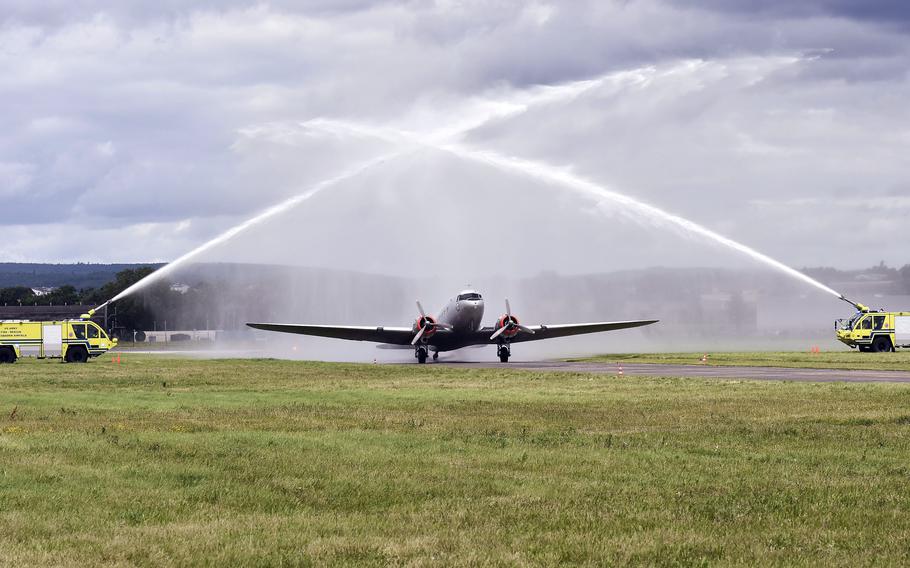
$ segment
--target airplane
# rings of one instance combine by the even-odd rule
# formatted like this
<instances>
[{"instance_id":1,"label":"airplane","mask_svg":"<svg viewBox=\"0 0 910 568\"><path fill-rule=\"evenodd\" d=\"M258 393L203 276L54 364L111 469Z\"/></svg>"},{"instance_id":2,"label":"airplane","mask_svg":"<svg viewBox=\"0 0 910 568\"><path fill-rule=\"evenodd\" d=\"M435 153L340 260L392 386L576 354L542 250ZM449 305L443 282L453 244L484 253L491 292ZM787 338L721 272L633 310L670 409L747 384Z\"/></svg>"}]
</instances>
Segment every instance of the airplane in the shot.
<instances>
[{"instance_id":1,"label":"airplane","mask_svg":"<svg viewBox=\"0 0 910 568\"><path fill-rule=\"evenodd\" d=\"M472 289L462 291L450 301L436 318L426 314L420 302L415 302L420 315L412 326L404 327L370 326L343 326L267 323L246 323L249 327L262 330L359 341L380 342L379 348L396 349L414 349L415 357L420 364L426 363L430 349L434 360L438 359L439 353L471 346L497 345L497 355L502 363L507 363L511 355L511 344L521 342L609 331L650 325L660 320L648 320L524 326L512 313L509 301L505 301L506 311L492 327L481 327L484 310L484 302L480 293Z\"/></svg>"}]
</instances>

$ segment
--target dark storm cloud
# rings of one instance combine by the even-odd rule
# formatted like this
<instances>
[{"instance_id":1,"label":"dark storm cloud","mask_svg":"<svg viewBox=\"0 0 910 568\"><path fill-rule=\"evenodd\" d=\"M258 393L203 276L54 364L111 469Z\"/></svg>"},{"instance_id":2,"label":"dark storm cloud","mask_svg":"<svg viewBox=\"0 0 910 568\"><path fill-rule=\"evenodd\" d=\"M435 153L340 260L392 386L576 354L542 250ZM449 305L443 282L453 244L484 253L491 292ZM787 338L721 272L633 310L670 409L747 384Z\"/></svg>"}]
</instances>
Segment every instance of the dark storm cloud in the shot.
<instances>
[{"instance_id":1,"label":"dark storm cloud","mask_svg":"<svg viewBox=\"0 0 910 568\"><path fill-rule=\"evenodd\" d=\"M62 26L98 13L105 13L121 22L133 24L146 22L156 19L174 20L184 18L191 12L224 11L247 8L257 3L244 0L158 0L152 2L141 0L125 0L114 2L107 0L46 0L39 2L28 0L5 0L3 4L2 21L42 26ZM376 0L274 0L266 4L277 10L314 15L329 15L363 10L382 3Z\"/></svg>"},{"instance_id":2,"label":"dark storm cloud","mask_svg":"<svg viewBox=\"0 0 910 568\"><path fill-rule=\"evenodd\" d=\"M910 3L900 0L873 0L868 2L845 0L809 0L798 2L779 0L756 2L744 0L699 0L691 1L671 0L670 4L681 10L718 16L731 23L747 23L752 29L764 29L767 33L763 39L764 44L752 44L751 49L788 49L818 56L825 63L811 70L814 74L860 81L870 80L875 81L896 78L902 79L910 68L907 61L910 54L906 33L910 23ZM743 39L729 34L716 45L723 51L743 47Z\"/></svg>"},{"instance_id":3,"label":"dark storm cloud","mask_svg":"<svg viewBox=\"0 0 910 568\"><path fill-rule=\"evenodd\" d=\"M761 16L769 19L786 18L800 19L809 17L830 16L881 23L888 25L910 25L910 4L903 0L803 0L799 1L779 0L672 0L675 4L685 7L697 6L714 11L751 16Z\"/></svg>"}]
</instances>

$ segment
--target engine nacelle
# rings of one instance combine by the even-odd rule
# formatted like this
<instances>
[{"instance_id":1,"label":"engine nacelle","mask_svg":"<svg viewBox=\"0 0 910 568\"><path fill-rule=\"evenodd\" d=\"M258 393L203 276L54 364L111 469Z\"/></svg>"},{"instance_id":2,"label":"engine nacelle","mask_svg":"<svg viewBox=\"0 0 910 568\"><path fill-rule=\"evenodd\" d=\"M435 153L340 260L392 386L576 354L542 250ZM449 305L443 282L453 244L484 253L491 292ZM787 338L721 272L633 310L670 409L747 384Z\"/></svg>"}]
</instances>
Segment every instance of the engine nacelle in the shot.
<instances>
[{"instance_id":1,"label":"engine nacelle","mask_svg":"<svg viewBox=\"0 0 910 568\"><path fill-rule=\"evenodd\" d=\"M496 330L505 328L501 335L503 337L508 338L512 338L518 334L520 330L520 326L518 318L516 316L508 314L503 314L499 319L497 323Z\"/></svg>"},{"instance_id":2,"label":"engine nacelle","mask_svg":"<svg viewBox=\"0 0 910 568\"><path fill-rule=\"evenodd\" d=\"M424 338L428 338L435 334L438 329L437 321L432 316L426 315L417 318L414 327L414 333L424 330L422 337Z\"/></svg>"}]
</instances>

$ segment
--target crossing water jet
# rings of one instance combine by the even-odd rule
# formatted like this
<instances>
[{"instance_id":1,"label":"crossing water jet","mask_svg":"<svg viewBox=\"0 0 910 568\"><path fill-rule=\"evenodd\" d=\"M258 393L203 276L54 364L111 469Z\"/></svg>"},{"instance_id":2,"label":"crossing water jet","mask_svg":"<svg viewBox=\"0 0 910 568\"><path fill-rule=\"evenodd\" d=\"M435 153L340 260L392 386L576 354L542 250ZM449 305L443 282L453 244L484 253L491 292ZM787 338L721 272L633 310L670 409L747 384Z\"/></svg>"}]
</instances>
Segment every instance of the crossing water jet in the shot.
<instances>
[{"instance_id":1,"label":"crossing water jet","mask_svg":"<svg viewBox=\"0 0 910 568\"><path fill-rule=\"evenodd\" d=\"M533 105L573 98L609 80L621 82L637 78L636 74L620 73L554 87L544 87L517 94L504 101L481 101L476 115L467 117L454 126L438 130L422 136L403 130L370 126L327 119L317 119L302 123L304 127L330 133L375 137L398 144L405 143L434 148L468 160L486 164L502 170L549 182L576 191L601 203L617 204L637 218L658 225L668 225L727 247L850 303L843 295L806 275L764 254L682 217L670 213L562 169L544 163L504 156L495 152L475 149L463 145L447 142L494 119L520 114ZM244 231L292 208L308 199L320 191L358 175L385 161L399 156L404 152L396 152L365 162L318 184L305 193L294 196L274 206L192 250L103 303L97 309L133 293L166 276L199 255L233 238Z\"/></svg>"},{"instance_id":2,"label":"crossing water jet","mask_svg":"<svg viewBox=\"0 0 910 568\"><path fill-rule=\"evenodd\" d=\"M750 247L717 233L683 217L673 214L560 168L541 162L505 156L491 151L473 149L463 145L451 143L441 143L403 131L329 119L318 119L302 123L302 126L327 133L379 138L393 143L407 142L420 144L440 150L470 161L486 164L503 171L511 172L567 188L603 203L618 205L636 216L638 220L646 221L653 225L674 227L690 235L696 235L745 255L776 270L845 301L844 295L816 280Z\"/></svg>"}]
</instances>

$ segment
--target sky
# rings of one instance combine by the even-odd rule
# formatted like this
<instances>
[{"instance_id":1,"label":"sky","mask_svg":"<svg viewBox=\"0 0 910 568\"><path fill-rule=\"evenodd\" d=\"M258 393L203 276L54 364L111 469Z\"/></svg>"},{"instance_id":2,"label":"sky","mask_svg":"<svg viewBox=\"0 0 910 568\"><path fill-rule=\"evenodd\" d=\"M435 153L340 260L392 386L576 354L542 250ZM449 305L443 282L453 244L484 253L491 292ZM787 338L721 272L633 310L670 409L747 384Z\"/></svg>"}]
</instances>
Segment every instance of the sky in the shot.
<instances>
[{"instance_id":1,"label":"sky","mask_svg":"<svg viewBox=\"0 0 910 568\"><path fill-rule=\"evenodd\" d=\"M207 260L282 262L403 273L592 271L666 265L737 264L743 258L608 204L593 202L551 183L482 163L482 152L558 169L693 221L791 265L851 267L910 264L905 241L910 204L907 158L910 153L910 4L897 0L730 1L726 0L523 1L192 1L0 0L0 223L4 235L0 262L128 262L171 261L248 218L376 157L390 157L208 253ZM335 123L365 127L362 133L323 127ZM456 154L444 146L456 144L474 154Z\"/></svg>"}]
</instances>

